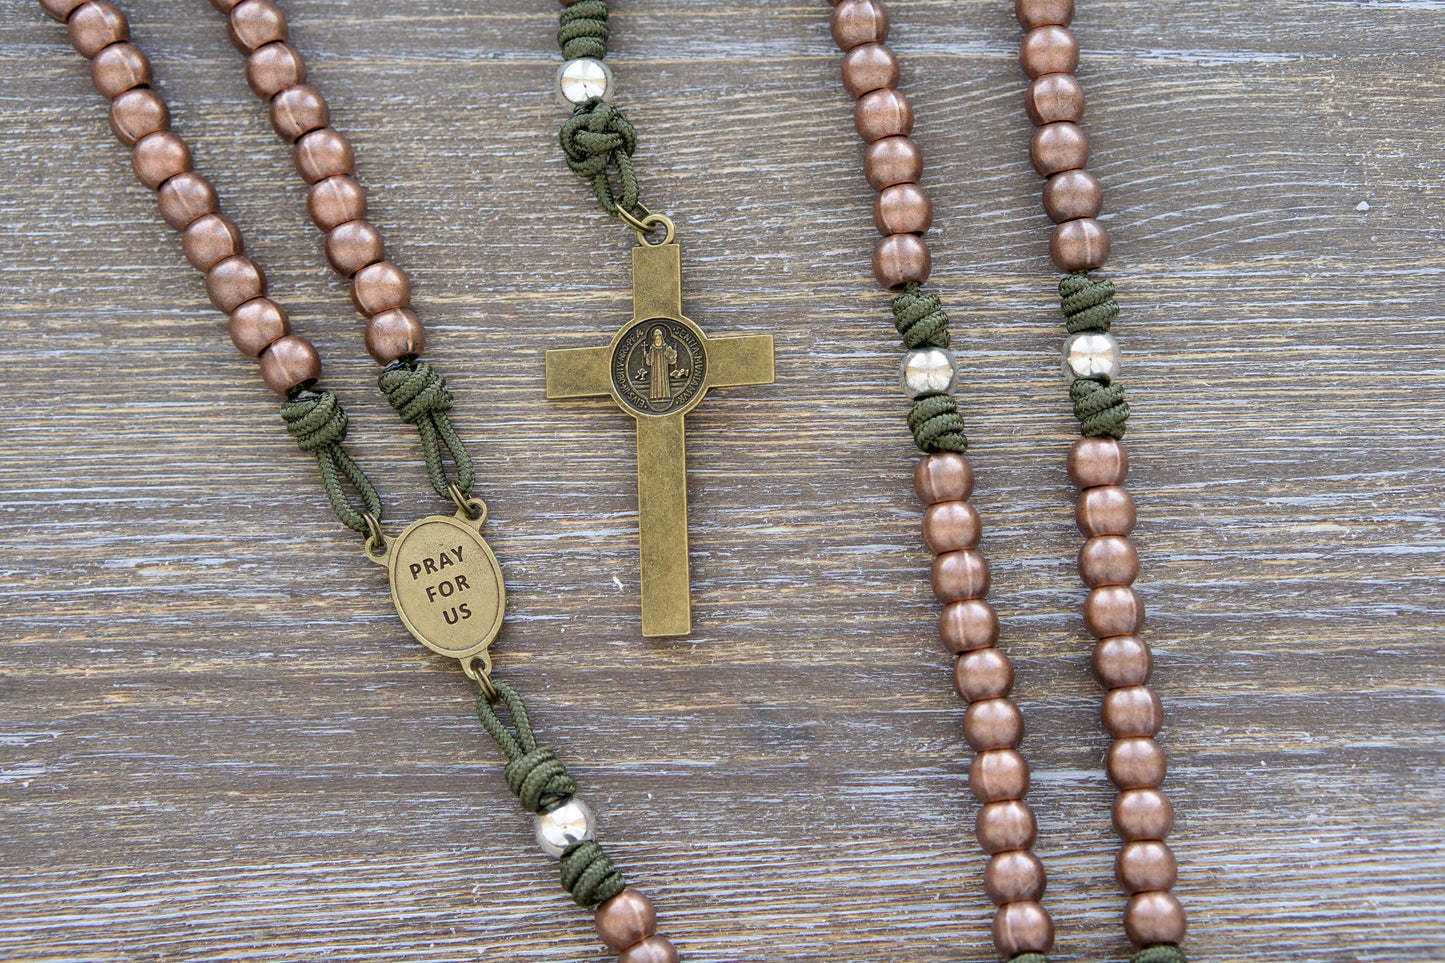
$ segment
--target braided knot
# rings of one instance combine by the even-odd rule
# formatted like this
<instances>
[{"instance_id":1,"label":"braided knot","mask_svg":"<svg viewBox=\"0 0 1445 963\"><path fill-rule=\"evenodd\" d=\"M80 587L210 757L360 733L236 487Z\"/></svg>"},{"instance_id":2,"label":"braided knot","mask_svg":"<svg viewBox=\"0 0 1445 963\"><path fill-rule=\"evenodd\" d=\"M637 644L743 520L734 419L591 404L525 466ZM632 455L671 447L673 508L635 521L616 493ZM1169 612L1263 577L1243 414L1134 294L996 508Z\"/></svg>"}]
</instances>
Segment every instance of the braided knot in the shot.
<instances>
[{"instance_id":1,"label":"braided knot","mask_svg":"<svg viewBox=\"0 0 1445 963\"><path fill-rule=\"evenodd\" d=\"M577 105L572 115L561 127L559 138L570 170L589 181L599 201L610 214L620 209L631 212L638 206L639 190L631 159L637 145L636 130L619 110L599 98L592 98ZM620 193L615 193L609 177L609 168L616 171Z\"/></svg>"},{"instance_id":2,"label":"braided knot","mask_svg":"<svg viewBox=\"0 0 1445 963\"><path fill-rule=\"evenodd\" d=\"M579 906L588 907L611 898L621 892L626 886L625 879L595 840L585 840L571 845L562 855L560 864L561 884Z\"/></svg>"},{"instance_id":3,"label":"braided knot","mask_svg":"<svg viewBox=\"0 0 1445 963\"><path fill-rule=\"evenodd\" d=\"M562 56L568 60L587 57L601 59L606 55L606 42L609 38L608 9L604 0L582 0L565 8L560 14L557 41L562 50Z\"/></svg>"},{"instance_id":4,"label":"braided knot","mask_svg":"<svg viewBox=\"0 0 1445 963\"><path fill-rule=\"evenodd\" d=\"M901 294L894 297L892 305L896 326L906 348L913 349L925 346L943 348L949 347L948 317L937 294L931 292L923 293L919 282L909 282Z\"/></svg>"},{"instance_id":5,"label":"braided knot","mask_svg":"<svg viewBox=\"0 0 1445 963\"><path fill-rule=\"evenodd\" d=\"M346 436L348 420L345 412L333 393L328 390L322 392L302 391L282 406L281 413L288 432L296 441L302 451L313 454L329 447L342 444Z\"/></svg>"},{"instance_id":6,"label":"braided knot","mask_svg":"<svg viewBox=\"0 0 1445 963\"><path fill-rule=\"evenodd\" d=\"M1188 963L1186 956L1176 944L1161 943L1146 947L1135 954L1131 959L1130 963Z\"/></svg>"},{"instance_id":7,"label":"braided knot","mask_svg":"<svg viewBox=\"0 0 1445 963\"><path fill-rule=\"evenodd\" d=\"M508 763L504 771L508 786L518 797L523 808L532 813L538 813L545 803L570 796L576 792L578 786L549 747L538 746Z\"/></svg>"},{"instance_id":8,"label":"braided knot","mask_svg":"<svg viewBox=\"0 0 1445 963\"><path fill-rule=\"evenodd\" d=\"M952 395L940 394L915 399L908 417L908 424L919 449L926 452L949 451L963 453L967 448L963 419L958 413L955 399Z\"/></svg>"},{"instance_id":9,"label":"braided knot","mask_svg":"<svg viewBox=\"0 0 1445 963\"><path fill-rule=\"evenodd\" d=\"M1071 334L1087 330L1108 331L1111 324L1119 315L1119 307L1114 299L1115 287L1112 281L1091 279L1084 271L1065 276L1059 283L1062 310L1067 319L1066 330Z\"/></svg>"},{"instance_id":10,"label":"braided knot","mask_svg":"<svg viewBox=\"0 0 1445 963\"><path fill-rule=\"evenodd\" d=\"M1028 952L1019 954L1010 958L1008 963L1049 963L1047 956L1041 953Z\"/></svg>"},{"instance_id":11,"label":"braided knot","mask_svg":"<svg viewBox=\"0 0 1445 963\"><path fill-rule=\"evenodd\" d=\"M1070 388L1070 396L1073 403L1075 417L1079 420L1081 433L1084 437L1111 437L1117 439L1124 437L1129 410L1122 385L1104 383L1088 379L1081 379L1073 382Z\"/></svg>"},{"instance_id":12,"label":"braided knot","mask_svg":"<svg viewBox=\"0 0 1445 963\"><path fill-rule=\"evenodd\" d=\"M452 407L452 397L443 376L424 361L409 362L398 362L385 369L379 379L380 387L390 403L405 423L416 424L428 415L445 412Z\"/></svg>"}]
</instances>

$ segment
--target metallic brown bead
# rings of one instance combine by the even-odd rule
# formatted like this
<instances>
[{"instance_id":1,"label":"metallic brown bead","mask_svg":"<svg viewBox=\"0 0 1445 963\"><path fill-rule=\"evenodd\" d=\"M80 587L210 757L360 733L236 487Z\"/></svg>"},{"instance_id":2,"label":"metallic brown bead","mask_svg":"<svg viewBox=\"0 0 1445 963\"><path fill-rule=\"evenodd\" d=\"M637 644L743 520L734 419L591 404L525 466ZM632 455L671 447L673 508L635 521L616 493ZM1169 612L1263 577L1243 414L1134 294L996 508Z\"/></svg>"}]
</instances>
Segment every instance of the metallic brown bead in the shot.
<instances>
[{"instance_id":1,"label":"metallic brown bead","mask_svg":"<svg viewBox=\"0 0 1445 963\"><path fill-rule=\"evenodd\" d=\"M881 139L870 144L865 150L863 166L865 175L872 186L879 191L894 185L916 182L922 175L922 155L916 144L909 137L895 136Z\"/></svg>"},{"instance_id":2,"label":"metallic brown bead","mask_svg":"<svg viewBox=\"0 0 1445 963\"><path fill-rule=\"evenodd\" d=\"M1133 895L1125 906L1124 921L1126 933L1131 941L1140 946L1147 946L1162 943L1180 943L1183 939L1187 928L1182 906L1172 894L1165 892L1149 892Z\"/></svg>"},{"instance_id":3,"label":"metallic brown bead","mask_svg":"<svg viewBox=\"0 0 1445 963\"><path fill-rule=\"evenodd\" d=\"M67 21L67 32L73 47L86 59L92 58L102 49L112 43L128 41L130 37L128 23L122 11L113 4L102 0L93 0L83 4L72 12Z\"/></svg>"},{"instance_id":4,"label":"metallic brown bead","mask_svg":"<svg viewBox=\"0 0 1445 963\"><path fill-rule=\"evenodd\" d=\"M132 164L137 177L150 188L157 189L167 180L178 174L191 171L193 164L191 152L183 140L172 132L167 130L151 133L138 140L132 148Z\"/></svg>"},{"instance_id":5,"label":"metallic brown bead","mask_svg":"<svg viewBox=\"0 0 1445 963\"><path fill-rule=\"evenodd\" d=\"M390 261L381 261L363 268L352 278L352 300L358 311L368 316L393 309L407 307L410 302L411 285L407 273Z\"/></svg>"},{"instance_id":6,"label":"metallic brown bead","mask_svg":"<svg viewBox=\"0 0 1445 963\"><path fill-rule=\"evenodd\" d=\"M182 232L183 250L189 262L200 271L207 272L220 261L226 258L243 253L243 241L239 231L232 221L222 214L203 214L190 223Z\"/></svg>"},{"instance_id":7,"label":"metallic brown bead","mask_svg":"<svg viewBox=\"0 0 1445 963\"><path fill-rule=\"evenodd\" d=\"M623 951L618 958L618 963L679 963L679 956L673 945L662 936L652 936Z\"/></svg>"},{"instance_id":8,"label":"metallic brown bead","mask_svg":"<svg viewBox=\"0 0 1445 963\"><path fill-rule=\"evenodd\" d=\"M1080 549L1078 557L1078 570L1083 581L1092 588L1107 585L1131 585L1139 574L1139 561L1137 553L1132 544L1126 537L1109 535L1089 538Z\"/></svg>"},{"instance_id":9,"label":"metallic brown bead","mask_svg":"<svg viewBox=\"0 0 1445 963\"><path fill-rule=\"evenodd\" d=\"M952 501L967 501L972 493L974 478L970 463L964 455L953 452L932 453L921 458L916 465L914 475L915 491L922 504L931 505Z\"/></svg>"},{"instance_id":10,"label":"metallic brown bead","mask_svg":"<svg viewBox=\"0 0 1445 963\"><path fill-rule=\"evenodd\" d=\"M210 0L211 4L220 12L227 15L231 10L241 2L241 0Z\"/></svg>"},{"instance_id":11,"label":"metallic brown bead","mask_svg":"<svg viewBox=\"0 0 1445 963\"><path fill-rule=\"evenodd\" d=\"M1101 718L1106 730L1115 738L1152 737L1157 734L1163 724L1163 708L1158 696L1146 684L1112 689L1106 695L1102 703Z\"/></svg>"},{"instance_id":12,"label":"metallic brown bead","mask_svg":"<svg viewBox=\"0 0 1445 963\"><path fill-rule=\"evenodd\" d=\"M1081 533L1090 537L1107 535L1126 536L1133 530L1137 522L1137 511L1131 495L1122 485L1112 484L1085 488L1078 493L1075 505L1075 520Z\"/></svg>"},{"instance_id":13,"label":"metallic brown bead","mask_svg":"<svg viewBox=\"0 0 1445 963\"><path fill-rule=\"evenodd\" d=\"M897 234L880 238L875 243L872 261L872 267L875 278L882 287L891 290L911 282L925 282L931 273L931 253L925 241L917 234Z\"/></svg>"},{"instance_id":14,"label":"metallic brown bead","mask_svg":"<svg viewBox=\"0 0 1445 963\"><path fill-rule=\"evenodd\" d=\"M112 132L120 142L129 147L148 134L168 130L170 119L167 107L159 95L149 88L135 88L119 95L112 101L109 118Z\"/></svg>"},{"instance_id":15,"label":"metallic brown bead","mask_svg":"<svg viewBox=\"0 0 1445 963\"><path fill-rule=\"evenodd\" d=\"M84 4L87 0L39 0L39 4L46 15L55 20L64 23L76 8Z\"/></svg>"},{"instance_id":16,"label":"metallic brown bead","mask_svg":"<svg viewBox=\"0 0 1445 963\"><path fill-rule=\"evenodd\" d=\"M969 702L1006 697L1011 690L1014 679L1013 667L1007 656L996 648L989 647L965 653L956 661L954 671L954 683L956 691Z\"/></svg>"},{"instance_id":17,"label":"metallic brown bead","mask_svg":"<svg viewBox=\"0 0 1445 963\"><path fill-rule=\"evenodd\" d=\"M163 218L169 226L178 231L183 230L198 218L208 214L216 214L219 208L217 195L207 179L193 172L186 172L175 176L163 183L158 192L158 203Z\"/></svg>"},{"instance_id":18,"label":"metallic brown bead","mask_svg":"<svg viewBox=\"0 0 1445 963\"><path fill-rule=\"evenodd\" d=\"M247 57L246 76L248 85L258 97L268 100L284 89L305 82L306 70L303 58L297 50L288 43L282 41L269 43L256 49Z\"/></svg>"},{"instance_id":19,"label":"metallic brown bead","mask_svg":"<svg viewBox=\"0 0 1445 963\"><path fill-rule=\"evenodd\" d=\"M1015 10L1018 21L1025 30L1031 30L1041 26L1050 25L1068 26L1071 22L1074 14L1074 0L1015 0Z\"/></svg>"},{"instance_id":20,"label":"metallic brown bead","mask_svg":"<svg viewBox=\"0 0 1445 963\"><path fill-rule=\"evenodd\" d=\"M939 635L946 649L953 654L959 654L996 645L999 634L999 623L996 613L988 603L979 598L948 604L939 616Z\"/></svg>"},{"instance_id":21,"label":"metallic brown bead","mask_svg":"<svg viewBox=\"0 0 1445 963\"><path fill-rule=\"evenodd\" d=\"M1110 241L1107 231L1100 222L1092 218L1082 218L1057 224L1050 237L1050 255L1059 271L1066 273L1102 268L1107 261L1110 251Z\"/></svg>"},{"instance_id":22,"label":"metallic brown bead","mask_svg":"<svg viewBox=\"0 0 1445 963\"><path fill-rule=\"evenodd\" d=\"M1016 748L1023 736L1024 726L1021 713L1015 704L1007 698L994 698L971 703L965 713L963 725L965 739L976 752L998 749Z\"/></svg>"},{"instance_id":23,"label":"metallic brown bead","mask_svg":"<svg viewBox=\"0 0 1445 963\"><path fill-rule=\"evenodd\" d=\"M1052 921L1046 909L1038 901L1020 901L1007 904L998 909L993 920L992 935L997 950L1006 959L1022 953L1045 953L1053 946L1054 932Z\"/></svg>"},{"instance_id":24,"label":"metallic brown bead","mask_svg":"<svg viewBox=\"0 0 1445 963\"><path fill-rule=\"evenodd\" d=\"M1092 657L1094 671L1101 684L1110 689L1136 685L1146 685L1152 674L1152 654L1147 644L1135 636L1120 636L1098 640Z\"/></svg>"},{"instance_id":25,"label":"metallic brown bead","mask_svg":"<svg viewBox=\"0 0 1445 963\"><path fill-rule=\"evenodd\" d=\"M1079 47L1076 39L1070 30L1061 25L1044 25L1028 30L1021 43L1019 64L1030 79L1053 73L1075 73L1079 62Z\"/></svg>"},{"instance_id":26,"label":"metallic brown bead","mask_svg":"<svg viewBox=\"0 0 1445 963\"><path fill-rule=\"evenodd\" d=\"M379 313L369 319L366 327L365 342L368 351L379 364L388 364L400 358L421 354L424 348L425 336L424 327L418 315L408 308L399 308Z\"/></svg>"},{"instance_id":27,"label":"metallic brown bead","mask_svg":"<svg viewBox=\"0 0 1445 963\"><path fill-rule=\"evenodd\" d=\"M265 294L267 288L264 274L257 265L244 255L228 257L214 265L206 274L206 289L211 302L221 311L230 313L246 302Z\"/></svg>"},{"instance_id":28,"label":"metallic brown bead","mask_svg":"<svg viewBox=\"0 0 1445 963\"><path fill-rule=\"evenodd\" d=\"M1029 786L1029 768L1023 756L1014 749L1002 749L977 753L971 763L969 773L969 785L976 798L982 803L1020 800L1024 798Z\"/></svg>"},{"instance_id":29,"label":"metallic brown bead","mask_svg":"<svg viewBox=\"0 0 1445 963\"><path fill-rule=\"evenodd\" d=\"M354 169L354 153L349 141L333 128L327 127L306 134L298 139L295 148L295 163L298 171L307 183L314 183L333 176L352 173Z\"/></svg>"},{"instance_id":30,"label":"metallic brown bead","mask_svg":"<svg viewBox=\"0 0 1445 963\"><path fill-rule=\"evenodd\" d=\"M1120 441L1110 438L1081 438L1072 445L1067 461L1067 469L1070 479L1081 489L1107 485L1122 485L1126 479L1129 465L1127 453Z\"/></svg>"},{"instance_id":31,"label":"metallic brown bead","mask_svg":"<svg viewBox=\"0 0 1445 963\"><path fill-rule=\"evenodd\" d=\"M287 40L287 19L281 9L271 0L245 0L233 7L229 13L227 32L234 46L243 54L250 54L267 43Z\"/></svg>"},{"instance_id":32,"label":"metallic brown bead","mask_svg":"<svg viewBox=\"0 0 1445 963\"><path fill-rule=\"evenodd\" d=\"M339 225L327 234L325 249L327 257L334 269L349 278L362 268L382 260L385 256L383 239L377 230L368 221L359 219Z\"/></svg>"},{"instance_id":33,"label":"metallic brown bead","mask_svg":"<svg viewBox=\"0 0 1445 963\"><path fill-rule=\"evenodd\" d=\"M96 54L91 62L91 76L93 84L100 94L110 101L127 90L150 85L152 78L151 66L145 54L132 44L123 42L108 45Z\"/></svg>"},{"instance_id":34,"label":"metallic brown bead","mask_svg":"<svg viewBox=\"0 0 1445 963\"><path fill-rule=\"evenodd\" d=\"M1132 894L1143 892L1171 890L1177 881L1177 862L1170 848L1162 841L1138 841L1126 843L1116 856L1115 869L1116 877L1126 892Z\"/></svg>"},{"instance_id":35,"label":"metallic brown bead","mask_svg":"<svg viewBox=\"0 0 1445 963\"><path fill-rule=\"evenodd\" d=\"M1173 818L1172 805L1165 794L1156 789L1147 788L1129 790L1118 794L1112 808L1112 820L1116 831L1125 841L1166 839L1172 828Z\"/></svg>"},{"instance_id":36,"label":"metallic brown bead","mask_svg":"<svg viewBox=\"0 0 1445 963\"><path fill-rule=\"evenodd\" d=\"M328 232L341 224L366 217L367 206L365 191L354 177L344 174L326 178L313 184L308 194L307 205L309 215L319 229Z\"/></svg>"},{"instance_id":37,"label":"metallic brown bead","mask_svg":"<svg viewBox=\"0 0 1445 963\"><path fill-rule=\"evenodd\" d=\"M1151 738L1142 737L1114 740L1106 756L1106 773L1119 790L1137 789L1157 789L1162 783L1167 771L1167 760L1161 747Z\"/></svg>"},{"instance_id":38,"label":"metallic brown bead","mask_svg":"<svg viewBox=\"0 0 1445 963\"><path fill-rule=\"evenodd\" d=\"M1133 588L1125 586L1105 586L1091 590L1085 601L1083 609L1086 627L1095 638L1136 635L1143 625L1145 614L1144 603Z\"/></svg>"},{"instance_id":39,"label":"metallic brown bead","mask_svg":"<svg viewBox=\"0 0 1445 963\"><path fill-rule=\"evenodd\" d=\"M1085 167L1089 156L1088 138L1080 126L1069 122L1059 122L1045 125L1036 129L1030 142L1030 158L1037 172L1045 178L1060 172Z\"/></svg>"},{"instance_id":40,"label":"metallic brown bead","mask_svg":"<svg viewBox=\"0 0 1445 963\"><path fill-rule=\"evenodd\" d=\"M932 586L938 600L946 604L962 600L982 598L987 595L990 579L988 566L982 555L976 551L962 550L938 555L932 564L931 577Z\"/></svg>"},{"instance_id":41,"label":"metallic brown bead","mask_svg":"<svg viewBox=\"0 0 1445 963\"><path fill-rule=\"evenodd\" d=\"M1056 223L1085 218L1094 218L1101 212L1103 195L1101 184L1095 176L1081 168L1054 174L1046 181L1042 191L1043 205L1046 214Z\"/></svg>"},{"instance_id":42,"label":"metallic brown bead","mask_svg":"<svg viewBox=\"0 0 1445 963\"><path fill-rule=\"evenodd\" d=\"M1037 838L1037 827L1034 815L1028 805L1020 801L1014 800L986 804L980 808L976 821L976 834L981 847L986 854L991 855L1001 852L1031 848Z\"/></svg>"},{"instance_id":43,"label":"metallic brown bead","mask_svg":"<svg viewBox=\"0 0 1445 963\"><path fill-rule=\"evenodd\" d=\"M256 297L241 304L231 312L229 330L233 342L242 353L249 357L258 357L270 346L290 334L289 317L282 307L266 297Z\"/></svg>"},{"instance_id":44,"label":"metallic brown bead","mask_svg":"<svg viewBox=\"0 0 1445 963\"><path fill-rule=\"evenodd\" d=\"M270 101L270 118L273 128L281 139L292 144L304 135L327 127L330 121L328 104L316 89L306 84L298 84L280 92Z\"/></svg>"},{"instance_id":45,"label":"metallic brown bead","mask_svg":"<svg viewBox=\"0 0 1445 963\"><path fill-rule=\"evenodd\" d=\"M981 521L977 512L967 501L951 501L932 505L925 511L922 523L923 539L926 547L936 555L975 548L981 536Z\"/></svg>"},{"instance_id":46,"label":"metallic brown bead","mask_svg":"<svg viewBox=\"0 0 1445 963\"><path fill-rule=\"evenodd\" d=\"M1034 855L1024 849L996 854L990 858L984 870L984 884L987 895L997 906L1025 900L1038 901L1046 890L1046 875L1042 862Z\"/></svg>"},{"instance_id":47,"label":"metallic brown bead","mask_svg":"<svg viewBox=\"0 0 1445 963\"><path fill-rule=\"evenodd\" d=\"M830 26L833 39L840 49L848 51L862 44L883 42L887 39L889 21L887 13L882 4L873 0L843 0L834 5L830 17Z\"/></svg>"},{"instance_id":48,"label":"metallic brown bead","mask_svg":"<svg viewBox=\"0 0 1445 963\"><path fill-rule=\"evenodd\" d=\"M913 130L914 118L912 107L905 95L892 87L869 92L858 99L855 108L855 126L860 137L868 144L886 137L907 136Z\"/></svg>"},{"instance_id":49,"label":"metallic brown bead","mask_svg":"<svg viewBox=\"0 0 1445 963\"><path fill-rule=\"evenodd\" d=\"M914 183L904 183L890 186L881 191L875 202L873 212L875 225L880 235L903 234L907 233L920 234L926 233L932 225L933 211L929 196Z\"/></svg>"},{"instance_id":50,"label":"metallic brown bead","mask_svg":"<svg viewBox=\"0 0 1445 963\"><path fill-rule=\"evenodd\" d=\"M1065 121L1077 123L1082 117L1085 107L1084 89L1072 73L1048 73L1032 81L1025 95L1025 109L1031 121L1038 126L1056 122Z\"/></svg>"},{"instance_id":51,"label":"metallic brown bead","mask_svg":"<svg viewBox=\"0 0 1445 963\"><path fill-rule=\"evenodd\" d=\"M641 892L629 887L617 895L598 905L595 915L595 925L599 939L614 951L624 950L656 934L656 911L650 899Z\"/></svg>"},{"instance_id":52,"label":"metallic brown bead","mask_svg":"<svg viewBox=\"0 0 1445 963\"><path fill-rule=\"evenodd\" d=\"M856 99L871 91L896 87L900 78L900 70L897 58L884 43L867 43L855 47L847 52L842 59L841 70L843 84L847 92Z\"/></svg>"},{"instance_id":53,"label":"metallic brown bead","mask_svg":"<svg viewBox=\"0 0 1445 963\"><path fill-rule=\"evenodd\" d=\"M319 356L312 345L306 339L293 335L288 335L271 344L261 355L261 372L263 380L273 391L285 396L294 388L303 385L320 377L321 367Z\"/></svg>"}]
</instances>

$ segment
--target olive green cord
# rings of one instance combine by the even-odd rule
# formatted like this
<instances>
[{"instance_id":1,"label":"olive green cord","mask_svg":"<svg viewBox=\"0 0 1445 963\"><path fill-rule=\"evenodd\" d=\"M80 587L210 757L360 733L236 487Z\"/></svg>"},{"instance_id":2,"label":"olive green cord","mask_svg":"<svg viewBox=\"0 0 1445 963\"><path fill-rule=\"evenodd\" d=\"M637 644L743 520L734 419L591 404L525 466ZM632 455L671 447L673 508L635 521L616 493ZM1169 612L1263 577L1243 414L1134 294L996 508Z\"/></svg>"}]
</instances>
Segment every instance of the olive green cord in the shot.
<instances>
[{"instance_id":1,"label":"olive green cord","mask_svg":"<svg viewBox=\"0 0 1445 963\"><path fill-rule=\"evenodd\" d=\"M576 792L577 785L550 748L538 744L520 695L506 683L491 681L490 686L494 697L485 691L478 697L477 710L481 723L509 760L504 772L508 786L517 796L524 809L535 814L547 811L564 802ZM594 840L585 840L571 845L561 854L561 884L579 906L588 907L617 895L627 886L623 876ZM509 731L494 707L495 701L504 704L511 719L513 731Z\"/></svg>"},{"instance_id":2,"label":"olive green cord","mask_svg":"<svg viewBox=\"0 0 1445 963\"><path fill-rule=\"evenodd\" d=\"M906 349L932 348L947 349L950 343L947 314L942 307L940 298L932 292L922 292L919 282L911 282L891 301L895 324ZM967 446L964 422L957 409L956 401L951 394L941 393L916 398L908 415L908 424L918 448L925 452L966 452Z\"/></svg>"},{"instance_id":3,"label":"olive green cord","mask_svg":"<svg viewBox=\"0 0 1445 963\"><path fill-rule=\"evenodd\" d=\"M1009 963L1049 963L1047 956L1041 953L1028 952L1018 954L1010 958Z\"/></svg>"},{"instance_id":4,"label":"olive green cord","mask_svg":"<svg viewBox=\"0 0 1445 963\"><path fill-rule=\"evenodd\" d=\"M1091 278L1083 271L1064 276L1059 285L1061 308L1067 319L1066 330L1071 334L1087 331L1107 332L1120 311L1114 298L1115 286L1111 281ZM1122 438L1125 434L1129 408L1122 385L1091 379L1079 379L1070 386L1070 395L1082 436Z\"/></svg>"},{"instance_id":5,"label":"olive green cord","mask_svg":"<svg viewBox=\"0 0 1445 963\"><path fill-rule=\"evenodd\" d=\"M560 15L557 41L562 50L563 57L568 60L582 58L604 59L607 51L606 44L609 37L608 8L604 0L582 0L563 9Z\"/></svg>"},{"instance_id":6,"label":"olive green cord","mask_svg":"<svg viewBox=\"0 0 1445 963\"><path fill-rule=\"evenodd\" d=\"M419 430L425 463L430 483L441 498L449 498L449 482L443 461L443 448L450 457L456 470L458 489L465 495L470 493L475 483L475 475L472 461L461 440L451 425L447 413L454 402L444 378L426 362L413 358L397 360L383 370L379 378L379 386L404 423L414 424Z\"/></svg>"},{"instance_id":7,"label":"olive green cord","mask_svg":"<svg viewBox=\"0 0 1445 963\"><path fill-rule=\"evenodd\" d=\"M315 454L327 496L336 515L348 528L361 533L368 533L367 512L380 521L383 511L381 501L373 485L343 448L347 427L347 416L333 393L302 388L294 391L280 411L288 432L297 442L302 451ZM360 511L352 505L341 484L343 477L349 482L365 506Z\"/></svg>"},{"instance_id":8,"label":"olive green cord","mask_svg":"<svg viewBox=\"0 0 1445 963\"><path fill-rule=\"evenodd\" d=\"M1174 944L1163 943L1151 945L1137 952L1131 959L1130 963L1188 963L1187 958L1181 948Z\"/></svg>"}]
</instances>

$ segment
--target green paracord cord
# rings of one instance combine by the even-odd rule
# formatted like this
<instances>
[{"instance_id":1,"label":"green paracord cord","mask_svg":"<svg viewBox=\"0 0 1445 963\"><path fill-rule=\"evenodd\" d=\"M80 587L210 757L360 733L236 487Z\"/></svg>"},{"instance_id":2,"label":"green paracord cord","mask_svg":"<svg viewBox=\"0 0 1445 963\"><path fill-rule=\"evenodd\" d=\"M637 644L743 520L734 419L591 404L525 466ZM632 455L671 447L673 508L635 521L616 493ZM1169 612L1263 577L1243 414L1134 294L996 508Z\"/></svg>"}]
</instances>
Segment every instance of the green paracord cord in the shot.
<instances>
[{"instance_id":1,"label":"green paracord cord","mask_svg":"<svg viewBox=\"0 0 1445 963\"><path fill-rule=\"evenodd\" d=\"M1067 319L1065 328L1070 335L1091 330L1106 334L1120 311L1114 298L1115 286L1111 281L1091 278L1083 271L1064 276L1059 285L1061 308ZM1123 386L1115 382L1083 378L1073 382L1069 389L1075 416L1079 420L1081 434L1086 437L1111 437L1117 439L1124 437L1129 410Z\"/></svg>"},{"instance_id":2,"label":"green paracord cord","mask_svg":"<svg viewBox=\"0 0 1445 963\"><path fill-rule=\"evenodd\" d=\"M919 282L909 282L892 302L895 325L906 349L931 348L947 349L950 344L947 315L938 296L931 292L923 292ZM936 393L915 398L908 417L908 425L918 448L925 452L949 452L964 453L967 449L964 421L958 411L955 398L949 393Z\"/></svg>"}]
</instances>

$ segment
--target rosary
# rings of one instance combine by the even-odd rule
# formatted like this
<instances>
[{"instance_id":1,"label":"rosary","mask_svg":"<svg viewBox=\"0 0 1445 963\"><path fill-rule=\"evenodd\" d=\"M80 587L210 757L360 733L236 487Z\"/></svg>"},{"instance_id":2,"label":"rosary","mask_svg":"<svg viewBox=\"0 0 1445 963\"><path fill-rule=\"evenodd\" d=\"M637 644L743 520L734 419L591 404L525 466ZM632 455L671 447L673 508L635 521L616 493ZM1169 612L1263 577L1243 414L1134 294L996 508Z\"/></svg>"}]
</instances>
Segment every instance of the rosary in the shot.
<instances>
[{"instance_id":1,"label":"rosary","mask_svg":"<svg viewBox=\"0 0 1445 963\"><path fill-rule=\"evenodd\" d=\"M362 536L364 555L385 568L401 623L428 649L457 660L480 689L476 711L507 759L505 782L534 820L540 848L559 861L561 884L580 907L595 908L597 936L626 963L677 963L679 952L658 930L652 901L628 884L595 839L595 819L557 755L537 740L520 694L492 676L489 648L502 626L506 595L500 564L481 534L487 517L470 456L448 417L453 401L442 374L421 358L425 337L406 272L387 259L381 233L369 221L350 143L335 129L274 0L213 0L246 64L246 78L309 187L307 206L333 269L351 280L353 304L366 319L365 348L382 367L378 386L404 423L416 426L430 485L456 512L422 517L393 538L383 531L383 503L368 476L344 449L348 418L333 392L320 387L321 359L267 292L267 280L178 135L120 9L106 0L38 0L90 64L92 82L110 104L110 129L130 149L136 177L156 191L162 219L180 234L185 258L204 274L208 298L228 317L231 339L279 396L285 429L317 462L326 496L339 521ZM1030 768L1019 751L1023 716L1010 698L1014 669L998 646L999 620L987 600L989 568L978 548L982 522L968 502L974 482L957 401L958 367L940 297L927 290L932 204L919 185L923 165L897 60L886 44L889 18L880 0L833 0L831 23L864 152L863 173L875 191L873 273L892 296L893 320L904 344L902 382L911 404L907 424L922 455L915 472L944 647L955 656L954 686L968 704L962 730L973 752L968 782L979 803L975 834L987 857L983 885L996 910L991 933L1000 957L1020 963L1047 963L1055 928L1043 903L1045 868L1032 851L1038 827L1026 801ZM1166 842L1173 811L1163 791L1162 706L1150 686L1151 650L1138 636L1145 610L1132 586L1140 566L1128 537L1136 521L1122 439L1128 414L1111 325L1119 313L1113 282L1089 276L1109 258L1100 183L1088 170L1072 0L1016 0L1027 113L1035 128L1028 155L1040 175L1067 334L1063 363L1082 437L1068 453L1068 475L1078 487L1079 572L1090 591L1082 609L1104 695L1101 719L1113 739L1104 768L1118 790L1111 815L1122 844L1114 866L1125 894L1124 930L1139 950L1131 963L1183 963L1184 913L1172 890L1178 867ZM638 135L614 103L606 0L562 0L556 96L569 113L559 135L568 166L589 183L603 209L633 231L633 315L606 345L546 352L546 394L551 399L608 397L636 422L643 635L679 637L691 629L684 420L711 389L772 383L774 342L770 336L711 337L682 313L681 253L673 220L644 206L632 161Z\"/></svg>"}]
</instances>

